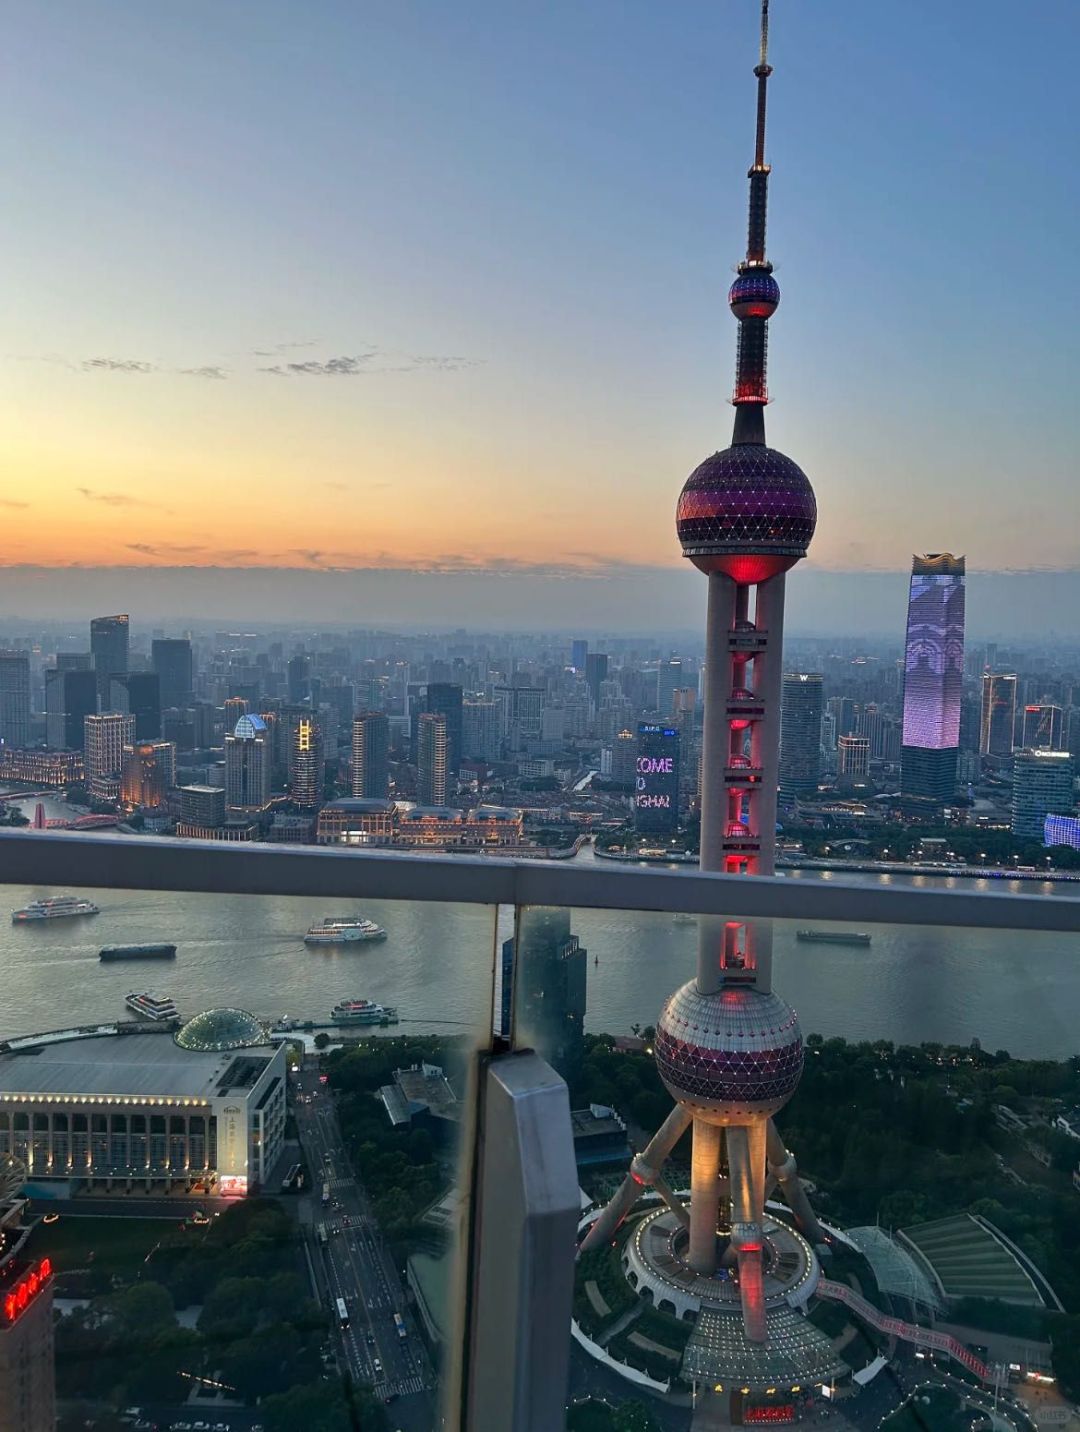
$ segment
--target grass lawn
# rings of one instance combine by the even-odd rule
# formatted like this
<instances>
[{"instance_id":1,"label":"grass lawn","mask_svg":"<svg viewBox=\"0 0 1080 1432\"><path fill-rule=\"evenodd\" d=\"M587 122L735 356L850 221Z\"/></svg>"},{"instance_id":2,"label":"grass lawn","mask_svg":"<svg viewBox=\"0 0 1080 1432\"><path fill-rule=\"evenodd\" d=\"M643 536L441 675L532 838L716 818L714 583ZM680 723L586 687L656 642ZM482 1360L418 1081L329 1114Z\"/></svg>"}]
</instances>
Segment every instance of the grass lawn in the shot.
<instances>
[{"instance_id":1,"label":"grass lawn","mask_svg":"<svg viewBox=\"0 0 1080 1432\"><path fill-rule=\"evenodd\" d=\"M134 1277L153 1248L164 1239L190 1238L193 1243L202 1237L203 1229L182 1230L178 1221L116 1217L62 1216L57 1222L39 1227L34 1236L35 1255L48 1255L53 1261L54 1270L59 1273L88 1267L123 1276L126 1281Z\"/></svg>"}]
</instances>

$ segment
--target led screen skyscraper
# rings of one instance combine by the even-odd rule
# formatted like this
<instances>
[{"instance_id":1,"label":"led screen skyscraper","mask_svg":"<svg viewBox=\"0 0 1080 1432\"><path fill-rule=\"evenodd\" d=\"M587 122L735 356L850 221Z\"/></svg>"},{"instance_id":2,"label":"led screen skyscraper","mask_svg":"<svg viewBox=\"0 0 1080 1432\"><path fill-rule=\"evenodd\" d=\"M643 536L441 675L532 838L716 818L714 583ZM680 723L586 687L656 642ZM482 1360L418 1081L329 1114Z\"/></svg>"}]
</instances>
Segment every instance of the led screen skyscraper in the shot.
<instances>
[{"instance_id":1,"label":"led screen skyscraper","mask_svg":"<svg viewBox=\"0 0 1080 1432\"><path fill-rule=\"evenodd\" d=\"M901 790L903 797L939 805L950 799L955 792L963 678L965 578L965 558L945 553L913 557L908 609L905 656Z\"/></svg>"},{"instance_id":2,"label":"led screen skyscraper","mask_svg":"<svg viewBox=\"0 0 1080 1432\"><path fill-rule=\"evenodd\" d=\"M639 723L638 730L634 801L635 829L640 833L670 836L675 834L679 821L679 778L680 732L677 726L654 723Z\"/></svg>"}]
</instances>

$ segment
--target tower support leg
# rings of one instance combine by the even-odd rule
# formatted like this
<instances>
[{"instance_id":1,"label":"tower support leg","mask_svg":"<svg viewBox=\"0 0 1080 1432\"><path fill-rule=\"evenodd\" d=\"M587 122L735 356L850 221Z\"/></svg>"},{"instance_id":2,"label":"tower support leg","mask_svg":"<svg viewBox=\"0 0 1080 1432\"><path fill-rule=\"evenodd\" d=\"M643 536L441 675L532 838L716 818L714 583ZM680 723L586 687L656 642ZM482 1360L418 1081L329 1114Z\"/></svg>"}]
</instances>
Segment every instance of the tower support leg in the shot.
<instances>
[{"instance_id":1,"label":"tower support leg","mask_svg":"<svg viewBox=\"0 0 1080 1432\"><path fill-rule=\"evenodd\" d=\"M768 1167L770 1173L778 1182L784 1197L795 1218L799 1231L813 1243L825 1243L826 1237L814 1213L804 1188L799 1180L795 1158L786 1147L773 1121L769 1119L766 1132Z\"/></svg>"},{"instance_id":2,"label":"tower support leg","mask_svg":"<svg viewBox=\"0 0 1080 1432\"><path fill-rule=\"evenodd\" d=\"M712 1276L716 1270L716 1245L719 1198L719 1171L721 1144L721 1128L695 1118L693 1129L693 1146L691 1176L691 1217L688 1262L695 1272L703 1276Z\"/></svg>"},{"instance_id":3,"label":"tower support leg","mask_svg":"<svg viewBox=\"0 0 1080 1432\"><path fill-rule=\"evenodd\" d=\"M644 1192L657 1181L660 1169L691 1121L691 1115L680 1105L675 1105L642 1153L633 1158L630 1171L617 1191L588 1231L579 1248L579 1255L610 1241L624 1219Z\"/></svg>"}]
</instances>

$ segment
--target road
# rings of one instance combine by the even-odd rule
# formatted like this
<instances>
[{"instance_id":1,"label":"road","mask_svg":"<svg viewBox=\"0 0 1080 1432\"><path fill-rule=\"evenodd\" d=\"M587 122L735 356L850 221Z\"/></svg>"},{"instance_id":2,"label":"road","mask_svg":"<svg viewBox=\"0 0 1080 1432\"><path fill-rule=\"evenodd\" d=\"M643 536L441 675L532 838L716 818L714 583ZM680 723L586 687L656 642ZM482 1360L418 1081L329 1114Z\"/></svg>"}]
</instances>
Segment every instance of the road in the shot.
<instances>
[{"instance_id":1,"label":"road","mask_svg":"<svg viewBox=\"0 0 1080 1432\"><path fill-rule=\"evenodd\" d=\"M312 1225L310 1248L321 1298L336 1321L336 1298L345 1300L350 1323L338 1333L342 1362L357 1383L371 1386L379 1398L392 1400L391 1425L405 1432L430 1432L434 1425L432 1390L436 1381L418 1327L408 1306L400 1276L371 1213L366 1195L347 1158L331 1092L319 1082L317 1065L306 1062L293 1091L298 1135L314 1187L302 1200L301 1217ZM322 1207L322 1184L329 1184L330 1206ZM406 1335L400 1335L393 1315L401 1317Z\"/></svg>"}]
</instances>

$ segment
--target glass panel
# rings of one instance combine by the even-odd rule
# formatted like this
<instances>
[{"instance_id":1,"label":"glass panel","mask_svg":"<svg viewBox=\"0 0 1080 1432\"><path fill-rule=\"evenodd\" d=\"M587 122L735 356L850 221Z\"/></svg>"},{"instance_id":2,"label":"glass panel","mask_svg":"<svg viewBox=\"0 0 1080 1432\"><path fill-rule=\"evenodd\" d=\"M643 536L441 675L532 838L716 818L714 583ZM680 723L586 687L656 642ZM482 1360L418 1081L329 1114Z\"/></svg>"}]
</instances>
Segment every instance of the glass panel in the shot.
<instances>
[{"instance_id":1,"label":"glass panel","mask_svg":"<svg viewBox=\"0 0 1080 1432\"><path fill-rule=\"evenodd\" d=\"M236 896L0 886L0 1221L2 1247L31 1230L13 1266L28 1272L48 1258L53 1278L43 1296L76 1299L56 1328L57 1395L116 1406L150 1405L157 1422L228 1423L229 1403L260 1404L267 1424L298 1426L353 1409L361 1426L392 1402L395 1424L420 1432L437 1426L441 1360L458 1354L451 1294L461 1201L457 1174L477 1049L491 1046L496 908L488 906L372 900Z\"/></svg>"},{"instance_id":2,"label":"glass panel","mask_svg":"<svg viewBox=\"0 0 1080 1432\"><path fill-rule=\"evenodd\" d=\"M537 1047L568 1080L583 1204L575 1295L572 1387L611 1378L609 1397L644 1400L663 1421L685 1400L737 1423L814 1417L836 1400L856 1425L874 1425L903 1399L913 1371L932 1367L993 1397L1038 1399L1067 1365L1059 1314L1079 1308L1080 1256L1074 1230L1080 1171L1080 1063L1076 1056L1080 997L1075 934L817 920L734 922L704 915L535 908L521 910L512 1004L516 1044ZM706 971L728 965L713 994L698 993L699 946Z\"/></svg>"}]
</instances>

